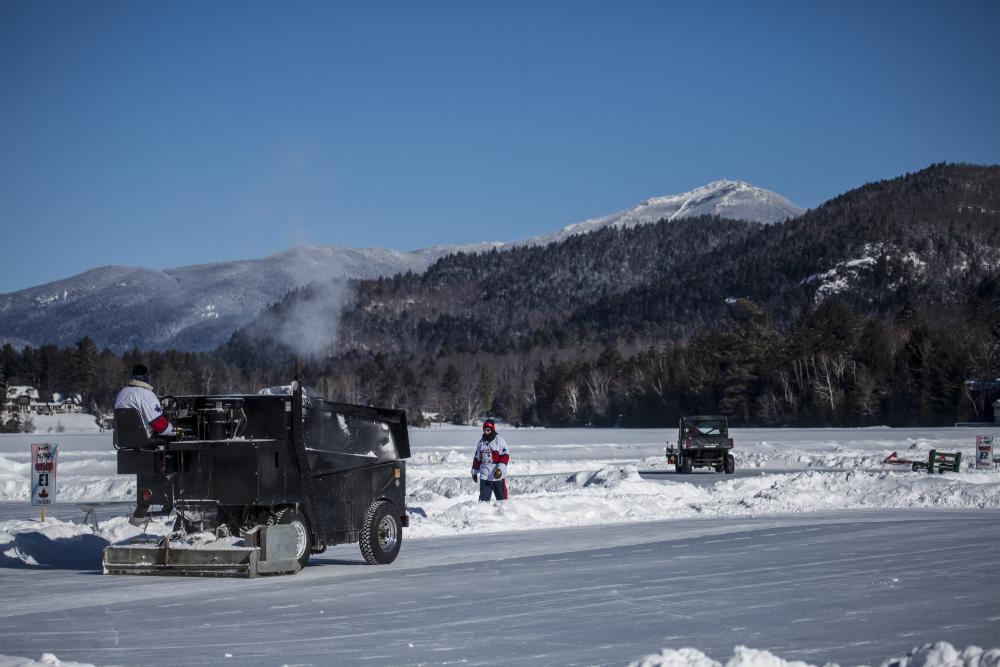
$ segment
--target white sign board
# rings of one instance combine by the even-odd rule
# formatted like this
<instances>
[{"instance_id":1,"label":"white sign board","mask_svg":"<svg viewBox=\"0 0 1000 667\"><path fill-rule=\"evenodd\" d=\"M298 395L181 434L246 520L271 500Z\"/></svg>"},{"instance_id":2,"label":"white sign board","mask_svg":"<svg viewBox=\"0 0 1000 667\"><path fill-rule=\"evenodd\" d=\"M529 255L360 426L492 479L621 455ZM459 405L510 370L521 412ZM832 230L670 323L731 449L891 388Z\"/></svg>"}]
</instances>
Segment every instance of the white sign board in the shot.
<instances>
[{"instance_id":1,"label":"white sign board","mask_svg":"<svg viewBox=\"0 0 1000 667\"><path fill-rule=\"evenodd\" d=\"M993 464L993 437L981 435L976 438L976 457L975 470L988 470L992 468Z\"/></svg>"},{"instance_id":2,"label":"white sign board","mask_svg":"<svg viewBox=\"0 0 1000 667\"><path fill-rule=\"evenodd\" d=\"M56 482L56 471L58 444L32 444L31 484L32 498L32 505L49 505L55 503L57 491Z\"/></svg>"}]
</instances>

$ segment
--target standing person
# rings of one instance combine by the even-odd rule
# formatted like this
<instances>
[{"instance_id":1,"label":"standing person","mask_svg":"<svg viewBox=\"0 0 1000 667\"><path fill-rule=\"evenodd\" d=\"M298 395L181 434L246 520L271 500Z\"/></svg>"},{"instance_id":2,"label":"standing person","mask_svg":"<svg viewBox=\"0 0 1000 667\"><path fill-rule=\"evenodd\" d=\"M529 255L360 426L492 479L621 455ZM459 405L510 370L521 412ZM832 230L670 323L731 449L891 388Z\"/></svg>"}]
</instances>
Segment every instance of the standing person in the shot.
<instances>
[{"instance_id":1,"label":"standing person","mask_svg":"<svg viewBox=\"0 0 1000 667\"><path fill-rule=\"evenodd\" d=\"M162 407L150 384L149 371L145 365L139 364L132 369L132 376L128 383L118 394L115 401L115 409L122 408L131 408L137 411L145 428L147 436L172 437L176 435L174 428L163 413Z\"/></svg>"},{"instance_id":2,"label":"standing person","mask_svg":"<svg viewBox=\"0 0 1000 667\"><path fill-rule=\"evenodd\" d=\"M506 482L506 473L509 460L509 453L507 443L496 431L495 423L491 420L486 420L483 424L483 435L477 444L472 466L472 479L480 482L480 501L489 501L494 493L498 500L506 500L508 496Z\"/></svg>"}]
</instances>

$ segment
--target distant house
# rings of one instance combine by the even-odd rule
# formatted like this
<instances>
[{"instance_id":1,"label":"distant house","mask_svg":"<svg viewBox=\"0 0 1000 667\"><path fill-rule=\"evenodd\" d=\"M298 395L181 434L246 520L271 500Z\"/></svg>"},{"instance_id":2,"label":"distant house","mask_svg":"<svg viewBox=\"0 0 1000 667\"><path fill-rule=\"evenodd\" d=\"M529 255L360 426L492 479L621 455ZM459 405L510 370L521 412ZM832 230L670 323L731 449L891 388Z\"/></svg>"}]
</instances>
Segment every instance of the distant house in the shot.
<instances>
[{"instance_id":1,"label":"distant house","mask_svg":"<svg viewBox=\"0 0 1000 667\"><path fill-rule=\"evenodd\" d=\"M8 386L6 395L4 398L4 411L8 413L27 413L32 412L31 408L32 404L36 404L40 401L38 392L34 387L26 386Z\"/></svg>"},{"instance_id":2,"label":"distant house","mask_svg":"<svg viewBox=\"0 0 1000 667\"><path fill-rule=\"evenodd\" d=\"M15 413L26 414L48 414L79 413L83 412L82 399L78 394L67 396L55 393L52 401L42 401L38 391L32 386L7 386L6 393L3 398L3 412L11 415Z\"/></svg>"}]
</instances>

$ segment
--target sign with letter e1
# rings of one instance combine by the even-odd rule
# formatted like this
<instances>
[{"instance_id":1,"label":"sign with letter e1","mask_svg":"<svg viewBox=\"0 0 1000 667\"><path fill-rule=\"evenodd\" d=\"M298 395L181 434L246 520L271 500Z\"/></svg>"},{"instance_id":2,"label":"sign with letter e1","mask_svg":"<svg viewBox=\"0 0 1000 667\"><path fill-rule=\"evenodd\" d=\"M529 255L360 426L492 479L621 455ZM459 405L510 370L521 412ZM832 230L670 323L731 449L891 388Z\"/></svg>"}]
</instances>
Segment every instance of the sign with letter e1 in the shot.
<instances>
[{"instance_id":1,"label":"sign with letter e1","mask_svg":"<svg viewBox=\"0 0 1000 667\"><path fill-rule=\"evenodd\" d=\"M58 444L32 444L31 482L32 500L32 505L49 505L55 503L57 490L56 483L56 471Z\"/></svg>"},{"instance_id":2,"label":"sign with letter e1","mask_svg":"<svg viewBox=\"0 0 1000 667\"><path fill-rule=\"evenodd\" d=\"M993 436L978 435L976 441L976 457L975 470L989 470L992 466Z\"/></svg>"}]
</instances>

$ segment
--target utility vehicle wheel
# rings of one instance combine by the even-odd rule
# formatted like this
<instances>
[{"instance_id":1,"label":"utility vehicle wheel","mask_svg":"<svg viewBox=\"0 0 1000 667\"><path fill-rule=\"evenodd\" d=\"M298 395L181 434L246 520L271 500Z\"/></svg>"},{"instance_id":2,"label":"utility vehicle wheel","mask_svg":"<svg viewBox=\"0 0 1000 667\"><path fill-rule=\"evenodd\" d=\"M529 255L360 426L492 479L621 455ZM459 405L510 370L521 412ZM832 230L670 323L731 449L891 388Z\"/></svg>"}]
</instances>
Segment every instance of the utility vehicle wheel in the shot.
<instances>
[{"instance_id":1,"label":"utility vehicle wheel","mask_svg":"<svg viewBox=\"0 0 1000 667\"><path fill-rule=\"evenodd\" d=\"M311 534L308 522L304 516L295 509L289 508L277 513L275 523L294 526L296 534L296 542L295 557L303 568L307 565L312 551Z\"/></svg>"},{"instance_id":2,"label":"utility vehicle wheel","mask_svg":"<svg viewBox=\"0 0 1000 667\"><path fill-rule=\"evenodd\" d=\"M692 473L693 467L692 459L685 456L682 460L682 474L688 474Z\"/></svg>"},{"instance_id":3,"label":"utility vehicle wheel","mask_svg":"<svg viewBox=\"0 0 1000 667\"><path fill-rule=\"evenodd\" d=\"M735 471L735 460L732 454L726 454L724 461L724 470L725 474L733 474Z\"/></svg>"},{"instance_id":4,"label":"utility vehicle wheel","mask_svg":"<svg viewBox=\"0 0 1000 667\"><path fill-rule=\"evenodd\" d=\"M402 528L396 507L391 502L384 500L377 500L369 507L364 520L360 537L360 549L366 561L370 564L387 564L394 561L400 549L402 537Z\"/></svg>"}]
</instances>

